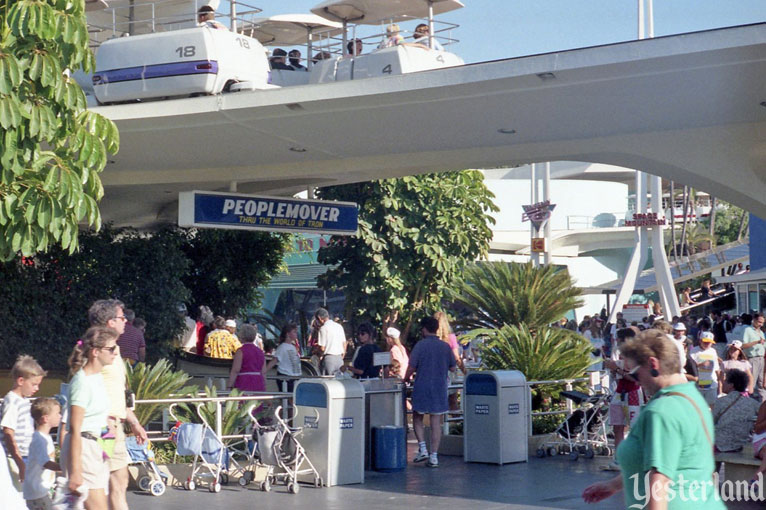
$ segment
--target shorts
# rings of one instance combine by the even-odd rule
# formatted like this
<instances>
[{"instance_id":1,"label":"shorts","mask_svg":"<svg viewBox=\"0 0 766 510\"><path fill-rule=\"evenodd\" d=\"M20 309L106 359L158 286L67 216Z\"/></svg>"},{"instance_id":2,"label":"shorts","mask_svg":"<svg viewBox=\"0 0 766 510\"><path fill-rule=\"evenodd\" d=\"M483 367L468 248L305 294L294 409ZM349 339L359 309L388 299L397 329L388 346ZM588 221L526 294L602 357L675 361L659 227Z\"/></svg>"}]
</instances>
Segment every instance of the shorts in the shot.
<instances>
[{"instance_id":1,"label":"shorts","mask_svg":"<svg viewBox=\"0 0 766 510\"><path fill-rule=\"evenodd\" d=\"M101 489L108 493L109 479L109 465L107 461L104 457L104 452L97 442L90 439L82 438L81 464L82 468L83 486L89 490L96 490ZM68 434L65 439L63 447L61 451L61 464L65 471L65 475L69 465L68 458L69 458L71 434Z\"/></svg>"},{"instance_id":2,"label":"shorts","mask_svg":"<svg viewBox=\"0 0 766 510\"><path fill-rule=\"evenodd\" d=\"M19 479L19 468L15 461L12 457L8 456L6 458L12 483L14 487L19 493L23 492L22 482ZM22 458L26 464L26 457L22 457Z\"/></svg>"},{"instance_id":3,"label":"shorts","mask_svg":"<svg viewBox=\"0 0 766 510\"><path fill-rule=\"evenodd\" d=\"M609 407L609 424L612 426L630 426L634 425L637 418L644 403L642 391L640 390L634 390L624 394L624 399L621 393L615 393Z\"/></svg>"},{"instance_id":4,"label":"shorts","mask_svg":"<svg viewBox=\"0 0 766 510\"><path fill-rule=\"evenodd\" d=\"M118 470L127 467L129 463L129 457L126 445L126 440L124 430L123 423L118 421L115 434L114 450L108 461L109 469L110 472Z\"/></svg>"},{"instance_id":5,"label":"shorts","mask_svg":"<svg viewBox=\"0 0 766 510\"><path fill-rule=\"evenodd\" d=\"M26 500L26 505L29 510L52 510L52 502L49 496L44 496L44 497L32 500Z\"/></svg>"},{"instance_id":6,"label":"shorts","mask_svg":"<svg viewBox=\"0 0 766 510\"><path fill-rule=\"evenodd\" d=\"M762 433L760 434L754 434L753 439L753 450L755 458L760 458L759 453L766 445L766 433Z\"/></svg>"}]
</instances>

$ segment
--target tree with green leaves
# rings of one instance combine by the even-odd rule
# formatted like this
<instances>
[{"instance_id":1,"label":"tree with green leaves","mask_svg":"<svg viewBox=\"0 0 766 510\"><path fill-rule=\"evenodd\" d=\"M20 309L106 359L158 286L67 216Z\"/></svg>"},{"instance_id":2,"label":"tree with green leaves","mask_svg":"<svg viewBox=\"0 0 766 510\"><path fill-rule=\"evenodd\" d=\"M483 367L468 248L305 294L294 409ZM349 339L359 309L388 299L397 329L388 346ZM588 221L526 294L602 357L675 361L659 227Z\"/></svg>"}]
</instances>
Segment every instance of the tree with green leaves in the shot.
<instances>
[{"instance_id":1,"label":"tree with green leaves","mask_svg":"<svg viewBox=\"0 0 766 510\"><path fill-rule=\"evenodd\" d=\"M572 310L582 306L580 294L567 270L550 265L536 267L530 262L525 264L500 262L480 262L470 266L464 271L463 276L450 291L448 298L467 312L468 317L462 321L466 329L489 328L501 328L505 325L519 326L524 325L533 331L547 326L557 321Z\"/></svg>"},{"instance_id":2,"label":"tree with green leaves","mask_svg":"<svg viewBox=\"0 0 766 510\"><path fill-rule=\"evenodd\" d=\"M86 99L80 87L70 74L81 67L87 71L94 68L94 57L89 47L84 0L7 0L0 8L0 174L0 260L10 260L19 253L28 256L57 244L72 253L78 248L78 224L83 223L100 228L100 214L97 204L104 194L99 174L107 164L107 153L116 153L120 145L116 125L101 115L86 110Z\"/></svg>"},{"instance_id":3,"label":"tree with green leaves","mask_svg":"<svg viewBox=\"0 0 766 510\"><path fill-rule=\"evenodd\" d=\"M414 315L437 310L446 289L459 277L465 265L487 254L492 235L491 226L495 221L489 214L498 210L492 200L494 196L485 185L481 172L473 170L423 175L322 188L318 193L321 199L351 201L359 203L359 231L356 237L334 236L326 247L319 249L318 261L333 267L318 279L324 289L343 289L350 318L368 318L380 323L408 322Z\"/></svg>"},{"instance_id":4,"label":"tree with green leaves","mask_svg":"<svg viewBox=\"0 0 766 510\"><path fill-rule=\"evenodd\" d=\"M183 251L191 262L191 270L182 280L191 292L191 304L195 308L201 305L209 306L215 314L233 317L245 314L247 310L260 304L261 294L258 289L267 283L273 275L283 269L283 257L291 245L292 238L291 234L232 230L204 229L193 229L184 231Z\"/></svg>"}]
</instances>

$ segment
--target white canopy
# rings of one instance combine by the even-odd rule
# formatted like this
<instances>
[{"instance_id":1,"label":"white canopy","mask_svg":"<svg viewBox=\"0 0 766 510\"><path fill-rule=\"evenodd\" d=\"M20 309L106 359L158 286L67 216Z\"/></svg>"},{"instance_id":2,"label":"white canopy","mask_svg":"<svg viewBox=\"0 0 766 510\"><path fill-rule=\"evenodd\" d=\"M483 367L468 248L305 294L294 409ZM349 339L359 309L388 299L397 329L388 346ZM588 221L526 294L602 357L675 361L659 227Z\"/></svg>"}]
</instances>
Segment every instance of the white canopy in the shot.
<instances>
[{"instance_id":1,"label":"white canopy","mask_svg":"<svg viewBox=\"0 0 766 510\"><path fill-rule=\"evenodd\" d=\"M382 20L393 22L405 20L409 18L427 18L429 14L429 0L327 0L312 8L311 12L330 20L342 22L349 22L359 24L377 24ZM433 14L437 15L464 7L460 0L433 0Z\"/></svg>"},{"instance_id":2,"label":"white canopy","mask_svg":"<svg viewBox=\"0 0 766 510\"><path fill-rule=\"evenodd\" d=\"M285 14L264 18L259 18L252 21L255 26L251 35L265 45L287 45L306 44L307 39L312 32L321 31L323 36L336 36L342 34L342 24L334 22L313 14Z\"/></svg>"}]
</instances>

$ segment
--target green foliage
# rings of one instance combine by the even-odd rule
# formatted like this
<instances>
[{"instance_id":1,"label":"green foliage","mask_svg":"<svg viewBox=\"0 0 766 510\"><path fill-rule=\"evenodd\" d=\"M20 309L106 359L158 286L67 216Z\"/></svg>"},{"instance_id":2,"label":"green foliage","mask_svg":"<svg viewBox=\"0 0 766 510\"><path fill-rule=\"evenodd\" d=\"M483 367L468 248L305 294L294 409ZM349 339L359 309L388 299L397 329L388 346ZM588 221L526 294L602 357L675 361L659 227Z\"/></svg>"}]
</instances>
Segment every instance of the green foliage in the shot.
<instances>
[{"instance_id":1,"label":"green foliage","mask_svg":"<svg viewBox=\"0 0 766 510\"><path fill-rule=\"evenodd\" d=\"M72 254L78 249L78 224L100 227L100 214L97 204L104 194L99 174L107 164L107 153L116 153L119 148L119 137L115 123L100 115L86 110L86 99L80 87L65 71L94 68L94 58L89 47L83 0L7 0L0 11L0 176L0 259L8 261L20 253L27 257L56 245Z\"/></svg>"},{"instance_id":2,"label":"green foliage","mask_svg":"<svg viewBox=\"0 0 766 510\"><path fill-rule=\"evenodd\" d=\"M258 289L269 281L272 275L281 270L283 257L291 244L291 235L285 234L210 229L212 230L190 230L186 232L183 250L190 261L193 269L183 278L183 282L191 292L191 302L195 310L200 305L209 306L215 314L230 317L244 315L248 308L258 307L262 297Z\"/></svg>"},{"instance_id":3,"label":"green foliage","mask_svg":"<svg viewBox=\"0 0 766 510\"><path fill-rule=\"evenodd\" d=\"M483 368L490 370L520 370L528 381L553 380L579 378L592 363L590 356L592 347L589 341L569 330L544 326L532 331L524 324L519 326L505 325L497 329L478 329L469 333L467 337L482 336L486 339L480 349Z\"/></svg>"},{"instance_id":4,"label":"green foliage","mask_svg":"<svg viewBox=\"0 0 766 510\"><path fill-rule=\"evenodd\" d=\"M575 286L566 269L559 269L552 266L535 267L531 262L525 264L498 262L481 262L470 266L464 271L462 279L456 283L449 295L449 299L469 312L469 317L462 321L466 329L485 328L500 328L506 325L523 325L532 330L536 330L555 322L573 309L583 305L579 298L580 292Z\"/></svg>"},{"instance_id":5,"label":"green foliage","mask_svg":"<svg viewBox=\"0 0 766 510\"><path fill-rule=\"evenodd\" d=\"M498 210L492 201L493 196L483 182L483 175L476 170L415 176L324 188L317 193L322 199L353 201L359 204L359 232L357 237L333 237L327 246L319 250L318 261L334 267L319 278L320 284L324 289L343 289L351 317L365 316L377 321L395 321L420 312L437 308L447 286L457 278L466 264L486 255L492 235L490 224L495 223L489 213Z\"/></svg>"},{"instance_id":6,"label":"green foliage","mask_svg":"<svg viewBox=\"0 0 766 510\"><path fill-rule=\"evenodd\" d=\"M173 231L160 231L149 237L128 229L115 230L105 226L99 233L86 232L81 235L81 249L71 256L58 246L32 259L17 260L0 265L0 316L4 317L3 340L0 344L0 364L9 366L20 352L29 354L40 360L46 369L65 370L67 360L75 341L88 328L87 309L94 300L112 297L120 299L147 321L147 356L149 360L159 359L169 353L173 339L183 330L183 320L176 311L177 304L188 299L189 294L180 279L189 269L189 262L180 249L183 238Z\"/></svg>"},{"instance_id":7,"label":"green foliage","mask_svg":"<svg viewBox=\"0 0 766 510\"><path fill-rule=\"evenodd\" d=\"M251 422L248 413L252 403L231 400L222 403L222 427L221 431L222 435L231 435L241 433L245 426ZM197 403L179 403L175 411L178 418L183 422L196 423L202 423L197 411ZM201 406L200 413L209 426L215 428L216 420L216 404L213 402L206 402ZM206 386L204 390L205 398L216 398L218 395L215 387L210 387ZM239 390L233 389L229 395L231 397L237 397L243 395ZM196 392L188 395L190 397L197 397Z\"/></svg>"},{"instance_id":8,"label":"green foliage","mask_svg":"<svg viewBox=\"0 0 766 510\"><path fill-rule=\"evenodd\" d=\"M718 200L715 218L714 233L716 240L716 244L720 245L730 243L738 240L742 219L742 215L745 214L745 220L743 228L743 238L748 235L747 225L749 220L749 214L740 208ZM707 232L709 228L710 218L705 218L701 223Z\"/></svg>"},{"instance_id":9,"label":"green foliage","mask_svg":"<svg viewBox=\"0 0 766 510\"><path fill-rule=\"evenodd\" d=\"M193 394L197 393L197 387L186 383L192 378L183 371L174 371L167 360L162 359L152 366L144 363L137 363L134 368L126 361L127 381L127 387L132 390L135 395L136 400L167 399L173 394ZM145 425L159 417L163 408L167 407L167 404L140 404L136 406L135 413L140 423Z\"/></svg>"}]
</instances>

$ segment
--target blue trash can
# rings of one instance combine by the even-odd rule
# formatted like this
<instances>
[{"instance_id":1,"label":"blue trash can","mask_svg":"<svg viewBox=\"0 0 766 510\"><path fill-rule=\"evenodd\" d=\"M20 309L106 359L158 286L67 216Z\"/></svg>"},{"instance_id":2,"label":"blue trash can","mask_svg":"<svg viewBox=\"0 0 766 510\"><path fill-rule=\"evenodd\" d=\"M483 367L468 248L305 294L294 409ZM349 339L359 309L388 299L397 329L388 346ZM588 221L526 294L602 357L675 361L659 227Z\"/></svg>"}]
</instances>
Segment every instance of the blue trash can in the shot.
<instances>
[{"instance_id":1,"label":"blue trash can","mask_svg":"<svg viewBox=\"0 0 766 510\"><path fill-rule=\"evenodd\" d=\"M406 434L403 427L391 426L379 426L372 428L372 467L374 471L389 472L401 471L406 468Z\"/></svg>"}]
</instances>

